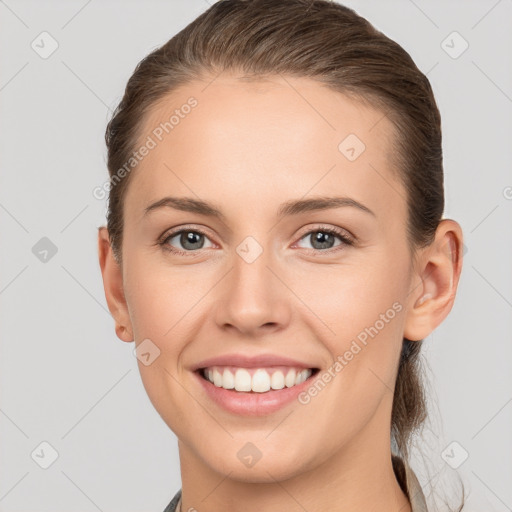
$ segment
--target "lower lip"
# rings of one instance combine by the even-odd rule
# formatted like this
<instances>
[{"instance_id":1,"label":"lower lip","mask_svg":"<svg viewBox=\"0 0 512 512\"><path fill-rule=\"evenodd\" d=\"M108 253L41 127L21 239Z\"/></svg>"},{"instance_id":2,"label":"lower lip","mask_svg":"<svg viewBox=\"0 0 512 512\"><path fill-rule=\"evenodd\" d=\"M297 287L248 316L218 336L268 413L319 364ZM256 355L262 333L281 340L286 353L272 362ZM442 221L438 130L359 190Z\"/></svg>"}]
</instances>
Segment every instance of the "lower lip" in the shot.
<instances>
[{"instance_id":1,"label":"lower lip","mask_svg":"<svg viewBox=\"0 0 512 512\"><path fill-rule=\"evenodd\" d=\"M318 372L309 377L306 381L288 388L286 387L280 390L271 390L262 393L254 392L240 392L233 390L229 390L216 386L208 380L203 378L197 370L195 373L196 377L209 397L217 404L226 410L237 415L252 416L261 416L270 414L279 410L294 401L300 393L310 386Z\"/></svg>"}]
</instances>

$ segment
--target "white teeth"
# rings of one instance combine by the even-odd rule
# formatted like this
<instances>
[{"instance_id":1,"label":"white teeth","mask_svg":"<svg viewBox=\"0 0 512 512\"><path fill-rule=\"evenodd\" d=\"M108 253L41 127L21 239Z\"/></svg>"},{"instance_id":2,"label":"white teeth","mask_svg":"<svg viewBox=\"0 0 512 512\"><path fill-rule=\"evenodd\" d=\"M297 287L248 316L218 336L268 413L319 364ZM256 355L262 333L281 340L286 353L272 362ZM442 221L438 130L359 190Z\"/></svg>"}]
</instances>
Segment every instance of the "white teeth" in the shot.
<instances>
[{"instance_id":1,"label":"white teeth","mask_svg":"<svg viewBox=\"0 0 512 512\"><path fill-rule=\"evenodd\" d=\"M235 381L234 376L230 370L226 368L223 373L222 382L222 386L226 389L234 389L235 387Z\"/></svg>"},{"instance_id":2,"label":"white teeth","mask_svg":"<svg viewBox=\"0 0 512 512\"><path fill-rule=\"evenodd\" d=\"M251 387L252 391L257 392L265 392L270 390L271 386L271 379L267 371L258 368L252 377L252 383Z\"/></svg>"},{"instance_id":3,"label":"white teeth","mask_svg":"<svg viewBox=\"0 0 512 512\"><path fill-rule=\"evenodd\" d=\"M285 384L285 378L283 372L279 371L275 371L277 372L274 372L271 378L271 388L275 390L278 390L284 388Z\"/></svg>"},{"instance_id":4,"label":"white teeth","mask_svg":"<svg viewBox=\"0 0 512 512\"><path fill-rule=\"evenodd\" d=\"M251 391L251 375L247 370L238 368L236 371L235 376L235 391L242 391L246 392Z\"/></svg>"},{"instance_id":5,"label":"white teeth","mask_svg":"<svg viewBox=\"0 0 512 512\"><path fill-rule=\"evenodd\" d=\"M222 387L223 379L223 377L220 372L216 369L214 369L213 374L213 379L214 385L218 387Z\"/></svg>"},{"instance_id":6,"label":"white teeth","mask_svg":"<svg viewBox=\"0 0 512 512\"><path fill-rule=\"evenodd\" d=\"M252 392L263 393L271 390L279 390L285 387L289 388L302 383L311 376L313 370L309 369L298 370L291 367L286 373L278 369L270 372L262 368L255 369L252 374L245 368L238 368L233 372L229 368L215 367L204 369L203 375L216 386L238 391L243 392Z\"/></svg>"},{"instance_id":7,"label":"white teeth","mask_svg":"<svg viewBox=\"0 0 512 512\"><path fill-rule=\"evenodd\" d=\"M293 369L287 373L285 380L285 384L287 388L291 387L296 384L295 383L296 375L296 371Z\"/></svg>"},{"instance_id":8,"label":"white teeth","mask_svg":"<svg viewBox=\"0 0 512 512\"><path fill-rule=\"evenodd\" d=\"M297 373L295 381L295 385L301 384L303 382L307 379L307 375L302 371Z\"/></svg>"}]
</instances>

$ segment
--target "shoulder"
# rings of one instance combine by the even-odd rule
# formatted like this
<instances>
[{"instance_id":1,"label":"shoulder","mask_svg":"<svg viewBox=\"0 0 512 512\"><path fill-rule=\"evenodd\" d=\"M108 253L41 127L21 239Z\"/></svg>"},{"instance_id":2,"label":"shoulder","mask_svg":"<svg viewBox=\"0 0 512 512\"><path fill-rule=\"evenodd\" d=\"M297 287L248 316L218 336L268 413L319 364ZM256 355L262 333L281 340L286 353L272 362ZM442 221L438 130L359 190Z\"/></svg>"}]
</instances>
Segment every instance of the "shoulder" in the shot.
<instances>
[{"instance_id":1,"label":"shoulder","mask_svg":"<svg viewBox=\"0 0 512 512\"><path fill-rule=\"evenodd\" d=\"M392 462L396 477L402 489L409 499L411 506L412 512L428 512L424 494L420 484L415 474L409 464L401 458L395 455L392 455Z\"/></svg>"},{"instance_id":2,"label":"shoulder","mask_svg":"<svg viewBox=\"0 0 512 512\"><path fill-rule=\"evenodd\" d=\"M181 488L175 495L167 506L163 512L176 512L176 508L179 501L181 497Z\"/></svg>"}]
</instances>

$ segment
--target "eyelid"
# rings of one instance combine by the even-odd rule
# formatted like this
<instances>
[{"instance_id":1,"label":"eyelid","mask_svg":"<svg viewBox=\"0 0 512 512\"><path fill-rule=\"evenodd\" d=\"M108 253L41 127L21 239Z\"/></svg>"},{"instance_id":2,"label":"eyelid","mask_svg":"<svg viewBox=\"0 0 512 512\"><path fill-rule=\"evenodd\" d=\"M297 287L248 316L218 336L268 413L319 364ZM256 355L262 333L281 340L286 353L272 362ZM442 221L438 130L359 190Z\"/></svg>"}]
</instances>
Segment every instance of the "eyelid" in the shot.
<instances>
[{"instance_id":1,"label":"eyelid","mask_svg":"<svg viewBox=\"0 0 512 512\"><path fill-rule=\"evenodd\" d=\"M204 236L209 239L212 244L217 245L216 243L212 241L208 233L203 228L196 225L181 225L176 227L167 229L157 240L157 245L166 246L167 244L165 243L168 239L173 238L178 235L185 231L196 232ZM191 255L198 254L201 250L191 251L186 251L172 247L173 248L163 247L171 252L180 253L186 253L187 255Z\"/></svg>"},{"instance_id":2,"label":"eyelid","mask_svg":"<svg viewBox=\"0 0 512 512\"><path fill-rule=\"evenodd\" d=\"M301 240L304 236L317 231L323 231L332 232L339 236L347 239L354 243L357 241L357 237L350 232L346 229L341 227L332 225L320 223L312 227L310 226L306 227L304 232L299 237Z\"/></svg>"},{"instance_id":3,"label":"eyelid","mask_svg":"<svg viewBox=\"0 0 512 512\"><path fill-rule=\"evenodd\" d=\"M299 239L316 230L325 230L338 231L343 234L352 241L357 241L357 237L345 228L320 223L314 227L308 226L303 229ZM196 231L206 236L209 236L203 228L193 224L187 224L178 226L174 228L170 228L164 231L162 235L158 237L159 242L168 238L169 236L178 234L182 231L190 230L191 231Z\"/></svg>"},{"instance_id":4,"label":"eyelid","mask_svg":"<svg viewBox=\"0 0 512 512\"><path fill-rule=\"evenodd\" d=\"M341 227L324 224L319 224L315 226L305 227L301 234L298 238L294 245L307 236L315 232L327 232L335 235L340 239L341 244L332 248L323 250L311 249L306 248L307 251L320 255L323 253L327 254L331 254L344 246L353 245L357 242L357 238L349 231ZM218 245L211 240L206 230L196 225L183 225L168 229L158 239L157 244L161 246L172 253L180 255L193 256L200 254L202 249L187 251L167 246L166 241L178 235L184 231L196 232L208 238L213 245Z\"/></svg>"},{"instance_id":5,"label":"eyelid","mask_svg":"<svg viewBox=\"0 0 512 512\"><path fill-rule=\"evenodd\" d=\"M207 228L197 224L182 224L169 228L168 228L160 235L159 240L164 239L171 235L175 235L183 231L196 231L206 235Z\"/></svg>"}]
</instances>

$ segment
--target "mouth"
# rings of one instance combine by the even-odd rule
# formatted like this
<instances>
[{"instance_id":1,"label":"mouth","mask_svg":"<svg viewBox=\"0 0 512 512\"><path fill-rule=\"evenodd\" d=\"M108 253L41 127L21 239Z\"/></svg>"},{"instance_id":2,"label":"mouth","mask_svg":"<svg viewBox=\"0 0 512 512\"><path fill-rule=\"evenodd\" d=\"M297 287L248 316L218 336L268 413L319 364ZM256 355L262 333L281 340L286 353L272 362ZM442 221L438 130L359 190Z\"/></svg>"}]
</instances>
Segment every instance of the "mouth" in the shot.
<instances>
[{"instance_id":1,"label":"mouth","mask_svg":"<svg viewBox=\"0 0 512 512\"><path fill-rule=\"evenodd\" d=\"M230 366L208 366L210 367L199 368L196 372L201 378L209 382L218 388L244 394L253 393L257 393L261 394L295 387L314 377L321 370L318 368L308 368L284 366L279 366L255 368L250 368Z\"/></svg>"}]
</instances>

